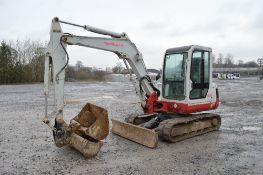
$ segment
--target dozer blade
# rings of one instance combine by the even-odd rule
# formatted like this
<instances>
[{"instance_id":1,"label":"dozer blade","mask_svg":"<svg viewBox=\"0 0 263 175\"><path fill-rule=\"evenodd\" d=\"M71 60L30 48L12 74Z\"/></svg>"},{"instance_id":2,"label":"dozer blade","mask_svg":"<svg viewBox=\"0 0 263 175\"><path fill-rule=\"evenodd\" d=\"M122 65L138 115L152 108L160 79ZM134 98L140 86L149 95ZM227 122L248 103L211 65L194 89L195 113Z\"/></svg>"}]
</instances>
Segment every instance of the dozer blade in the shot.
<instances>
[{"instance_id":1,"label":"dozer blade","mask_svg":"<svg viewBox=\"0 0 263 175\"><path fill-rule=\"evenodd\" d=\"M124 122L119 121L117 120L111 119L112 123L112 131L113 133L138 143L148 147L150 148L154 148L157 147L158 141L158 134L153 130L145 128L132 124Z\"/></svg>"}]
</instances>

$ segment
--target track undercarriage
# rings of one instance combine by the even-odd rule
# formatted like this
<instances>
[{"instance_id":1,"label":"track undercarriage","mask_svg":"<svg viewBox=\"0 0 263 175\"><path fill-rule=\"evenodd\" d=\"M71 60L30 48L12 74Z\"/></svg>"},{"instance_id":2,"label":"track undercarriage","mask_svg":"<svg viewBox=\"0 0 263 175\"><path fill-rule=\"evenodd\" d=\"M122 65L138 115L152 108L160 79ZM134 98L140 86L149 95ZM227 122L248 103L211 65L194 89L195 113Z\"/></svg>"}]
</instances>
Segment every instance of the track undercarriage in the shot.
<instances>
[{"instance_id":1,"label":"track undercarriage","mask_svg":"<svg viewBox=\"0 0 263 175\"><path fill-rule=\"evenodd\" d=\"M112 119L113 126L112 127L112 132L123 137L141 144L151 148L155 148L158 143L158 136L164 140L170 142L176 142L180 141L199 135L219 129L221 124L221 119L219 115L210 113L190 114L186 115L176 114L165 114L160 113L156 114L143 115L134 117L129 117L125 119L125 122L122 122Z\"/></svg>"}]
</instances>

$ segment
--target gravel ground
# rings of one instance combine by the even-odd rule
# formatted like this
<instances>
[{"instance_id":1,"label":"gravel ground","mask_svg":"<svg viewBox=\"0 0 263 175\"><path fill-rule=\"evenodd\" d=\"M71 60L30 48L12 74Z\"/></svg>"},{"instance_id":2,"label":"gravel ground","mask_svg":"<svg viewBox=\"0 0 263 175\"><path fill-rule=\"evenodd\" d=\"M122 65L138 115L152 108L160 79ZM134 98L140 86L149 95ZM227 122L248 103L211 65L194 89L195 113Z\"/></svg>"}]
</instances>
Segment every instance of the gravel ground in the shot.
<instances>
[{"instance_id":1,"label":"gravel ground","mask_svg":"<svg viewBox=\"0 0 263 175\"><path fill-rule=\"evenodd\" d=\"M172 144L161 141L156 149L150 149L110 133L97 156L91 159L86 159L78 152L68 147L58 148L54 145L51 131L41 120L44 115L44 100L42 84L26 85L0 85L0 174L262 174L263 170L263 92L263 82L253 78L242 78L238 80L216 80L220 90L221 102L220 108L214 112L220 114L222 118L222 125L219 131L214 132ZM122 119L129 114L141 111L138 98L135 94L132 84L128 82L103 82L83 83L75 82L66 84L65 91L67 101L74 101L79 103L69 103L65 109L65 117L67 121L78 113L86 102L91 102L108 109L110 118ZM48 100L52 104L52 97ZM49 106L50 111L53 106Z\"/></svg>"}]
</instances>

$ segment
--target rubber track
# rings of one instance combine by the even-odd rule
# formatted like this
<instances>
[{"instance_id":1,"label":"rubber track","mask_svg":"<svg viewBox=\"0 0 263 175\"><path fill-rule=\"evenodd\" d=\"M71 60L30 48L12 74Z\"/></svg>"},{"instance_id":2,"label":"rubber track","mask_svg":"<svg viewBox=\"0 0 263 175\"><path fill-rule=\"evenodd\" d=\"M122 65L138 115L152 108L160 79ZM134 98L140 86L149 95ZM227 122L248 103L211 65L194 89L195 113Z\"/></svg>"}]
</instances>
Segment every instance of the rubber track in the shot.
<instances>
[{"instance_id":1,"label":"rubber track","mask_svg":"<svg viewBox=\"0 0 263 175\"><path fill-rule=\"evenodd\" d=\"M165 140L169 142L176 142L180 141L199 135L219 129L221 125L221 118L219 115L210 113L202 113L200 114L193 114L188 117L183 117L171 119L166 120L161 122L156 130L157 131L159 136L163 138ZM190 123L204 120L208 120L211 119L217 119L218 122L216 126L196 131L178 136L172 136L171 133L173 128L178 125L186 124L190 124Z\"/></svg>"}]
</instances>

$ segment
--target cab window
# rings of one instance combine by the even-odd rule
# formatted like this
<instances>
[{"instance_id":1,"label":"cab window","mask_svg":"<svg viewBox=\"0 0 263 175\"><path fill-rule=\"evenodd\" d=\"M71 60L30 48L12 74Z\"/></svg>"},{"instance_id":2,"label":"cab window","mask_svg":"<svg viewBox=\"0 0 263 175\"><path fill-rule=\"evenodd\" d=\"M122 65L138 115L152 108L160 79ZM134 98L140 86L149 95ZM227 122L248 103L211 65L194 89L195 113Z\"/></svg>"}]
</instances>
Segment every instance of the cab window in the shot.
<instances>
[{"instance_id":1,"label":"cab window","mask_svg":"<svg viewBox=\"0 0 263 175\"><path fill-rule=\"evenodd\" d=\"M167 54L165 57L164 66L163 85L163 97L169 99L180 100L184 100L185 98L185 87L184 89L185 82L185 61L187 57L187 53L175 53L171 54Z\"/></svg>"},{"instance_id":2,"label":"cab window","mask_svg":"<svg viewBox=\"0 0 263 175\"><path fill-rule=\"evenodd\" d=\"M209 52L205 51L201 51L195 50L192 55L191 66L190 78L192 82L192 89L190 92L190 99L196 99L205 98L209 88L210 74L210 63Z\"/></svg>"}]
</instances>

